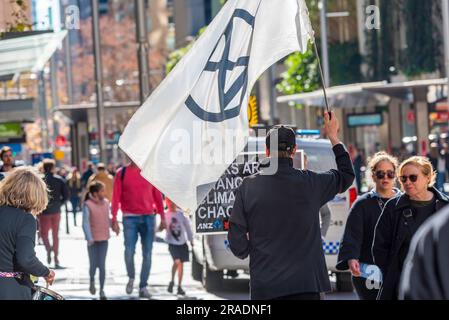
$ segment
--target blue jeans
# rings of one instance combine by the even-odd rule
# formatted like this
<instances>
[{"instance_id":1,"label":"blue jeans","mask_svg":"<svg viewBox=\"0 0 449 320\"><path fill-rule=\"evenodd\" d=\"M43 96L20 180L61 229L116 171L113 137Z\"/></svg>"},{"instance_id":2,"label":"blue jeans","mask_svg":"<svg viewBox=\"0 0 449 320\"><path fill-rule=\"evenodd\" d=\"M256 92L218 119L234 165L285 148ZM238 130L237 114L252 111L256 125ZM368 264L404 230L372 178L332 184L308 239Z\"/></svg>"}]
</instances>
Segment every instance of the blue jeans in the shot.
<instances>
[{"instance_id":1,"label":"blue jeans","mask_svg":"<svg viewBox=\"0 0 449 320\"><path fill-rule=\"evenodd\" d=\"M147 282L150 274L151 264L151 259L154 236L155 215L144 215L140 216L124 217L123 220L124 233L125 253L125 260L128 277L135 280L135 271L134 260L135 250L139 234L141 238L142 252L143 256L139 288L143 288L147 286Z\"/></svg>"}]
</instances>

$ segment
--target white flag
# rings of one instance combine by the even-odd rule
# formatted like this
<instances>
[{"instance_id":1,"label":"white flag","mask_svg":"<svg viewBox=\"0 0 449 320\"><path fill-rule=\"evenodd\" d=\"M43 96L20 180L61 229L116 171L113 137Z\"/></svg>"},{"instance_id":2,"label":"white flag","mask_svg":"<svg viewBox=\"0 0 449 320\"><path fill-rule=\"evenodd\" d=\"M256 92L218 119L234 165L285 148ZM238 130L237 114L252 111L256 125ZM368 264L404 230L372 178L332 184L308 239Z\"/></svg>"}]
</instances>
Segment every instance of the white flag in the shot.
<instances>
[{"instance_id":1,"label":"white flag","mask_svg":"<svg viewBox=\"0 0 449 320\"><path fill-rule=\"evenodd\" d=\"M304 0L229 0L224 6L206 30L185 56L133 116L120 139L119 146L141 169L141 175L184 210L193 212L215 183L246 145L249 132L247 113L248 100L251 89L261 74L274 63L291 53L297 51L306 51L308 40L312 38L313 34Z\"/></svg>"}]
</instances>

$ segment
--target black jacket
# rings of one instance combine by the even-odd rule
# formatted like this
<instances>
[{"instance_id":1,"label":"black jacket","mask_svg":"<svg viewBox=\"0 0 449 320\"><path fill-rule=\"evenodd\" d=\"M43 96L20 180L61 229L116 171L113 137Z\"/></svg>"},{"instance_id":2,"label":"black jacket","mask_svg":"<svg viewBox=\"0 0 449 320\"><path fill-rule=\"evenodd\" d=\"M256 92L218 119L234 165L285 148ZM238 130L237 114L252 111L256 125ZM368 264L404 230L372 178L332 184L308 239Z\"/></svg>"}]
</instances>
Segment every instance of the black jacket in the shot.
<instances>
[{"instance_id":1,"label":"black jacket","mask_svg":"<svg viewBox=\"0 0 449 320\"><path fill-rule=\"evenodd\" d=\"M47 207L42 214L45 215L50 214L61 213L61 206L68 200L69 196L69 192L68 188L64 179L59 176L47 173L44 177L46 183L49 190L49 202Z\"/></svg>"},{"instance_id":2,"label":"black jacket","mask_svg":"<svg viewBox=\"0 0 449 320\"><path fill-rule=\"evenodd\" d=\"M331 290L322 244L319 219L319 209L338 194L347 190L353 182L355 175L349 155L344 146L340 144L333 148L338 169L322 173L294 169L292 159L279 159L279 167L276 173L269 175L263 175L266 170L262 169L261 173L244 179L241 185L236 191L236 198L231 215L228 237L230 248L234 255L242 259L250 255L251 298L257 300L272 299L294 294L327 292Z\"/></svg>"},{"instance_id":3,"label":"black jacket","mask_svg":"<svg viewBox=\"0 0 449 320\"><path fill-rule=\"evenodd\" d=\"M392 199L387 203L383 212L379 218L375 231L375 235L372 248L373 259L376 265L381 269L383 276L383 284L378 299L385 300L396 300L398 297L398 290L401 273L401 266L403 266L404 262L400 254L401 249L408 237L413 237L414 232L410 229L416 230L419 226L412 223L412 218L405 219L405 215L414 212L407 195L403 194L402 196ZM436 199L436 212L449 203L449 198L434 188L430 189L435 195Z\"/></svg>"},{"instance_id":4,"label":"black jacket","mask_svg":"<svg viewBox=\"0 0 449 320\"><path fill-rule=\"evenodd\" d=\"M358 260L362 263L369 264L374 264L371 251L375 227L386 201L380 198L374 190L359 197L350 210L346 224L344 233L340 248L336 266L337 270L344 271L349 269L348 261L352 259ZM401 194L399 190L397 190L397 195Z\"/></svg>"},{"instance_id":5,"label":"black jacket","mask_svg":"<svg viewBox=\"0 0 449 320\"><path fill-rule=\"evenodd\" d=\"M410 247L410 251L405 264L401 280L400 291L400 298L415 300L449 300L449 274L446 269L449 264L449 205L426 221L414 237Z\"/></svg>"},{"instance_id":6,"label":"black jacket","mask_svg":"<svg viewBox=\"0 0 449 320\"><path fill-rule=\"evenodd\" d=\"M6 206L0 206L0 272L22 272L28 275L33 275L39 277L47 277L50 271L37 258L34 250L36 233L36 220L32 215L20 209ZM30 280L21 280L13 278L0 278L0 300L24 300L31 299L31 284Z\"/></svg>"}]
</instances>

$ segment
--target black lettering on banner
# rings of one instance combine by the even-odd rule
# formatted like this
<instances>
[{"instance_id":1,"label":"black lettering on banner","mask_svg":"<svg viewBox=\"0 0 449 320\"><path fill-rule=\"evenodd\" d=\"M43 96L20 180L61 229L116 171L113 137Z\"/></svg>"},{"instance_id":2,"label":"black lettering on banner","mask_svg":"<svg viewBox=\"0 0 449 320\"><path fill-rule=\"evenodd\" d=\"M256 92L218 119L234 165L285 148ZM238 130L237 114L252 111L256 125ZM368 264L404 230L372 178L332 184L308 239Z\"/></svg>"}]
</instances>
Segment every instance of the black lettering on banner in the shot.
<instances>
[{"instance_id":1,"label":"black lettering on banner","mask_svg":"<svg viewBox=\"0 0 449 320\"><path fill-rule=\"evenodd\" d=\"M235 191L242 184L244 177L259 173L259 162L252 161L241 164L232 163L216 183L199 206L195 213L195 229L197 233L210 234L227 232L229 228L229 219L235 199ZM203 185L198 187L198 194L202 194L199 191L203 188L208 188L210 185Z\"/></svg>"}]
</instances>

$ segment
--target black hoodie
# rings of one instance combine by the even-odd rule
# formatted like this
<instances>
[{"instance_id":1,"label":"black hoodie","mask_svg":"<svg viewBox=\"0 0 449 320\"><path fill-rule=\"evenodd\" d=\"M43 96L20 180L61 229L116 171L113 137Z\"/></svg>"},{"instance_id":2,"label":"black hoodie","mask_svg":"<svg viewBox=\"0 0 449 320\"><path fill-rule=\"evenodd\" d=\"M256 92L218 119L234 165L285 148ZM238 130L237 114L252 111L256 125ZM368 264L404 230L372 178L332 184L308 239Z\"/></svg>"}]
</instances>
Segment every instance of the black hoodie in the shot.
<instances>
[{"instance_id":1,"label":"black hoodie","mask_svg":"<svg viewBox=\"0 0 449 320\"><path fill-rule=\"evenodd\" d=\"M68 200L69 196L69 191L66 183L63 178L57 175L54 175L50 173L45 173L44 179L46 183L49 190L49 202L47 207L42 214L45 215L50 214L61 213L61 206Z\"/></svg>"},{"instance_id":2,"label":"black hoodie","mask_svg":"<svg viewBox=\"0 0 449 320\"><path fill-rule=\"evenodd\" d=\"M352 259L358 260L362 263L373 265L374 263L372 258L371 249L374 236L374 230L384 205L390 199L381 198L374 190L359 197L350 210L346 224L344 233L339 252L336 268L341 271L345 271L349 269L348 261ZM396 193L396 197L402 194L399 189L395 189Z\"/></svg>"}]
</instances>

